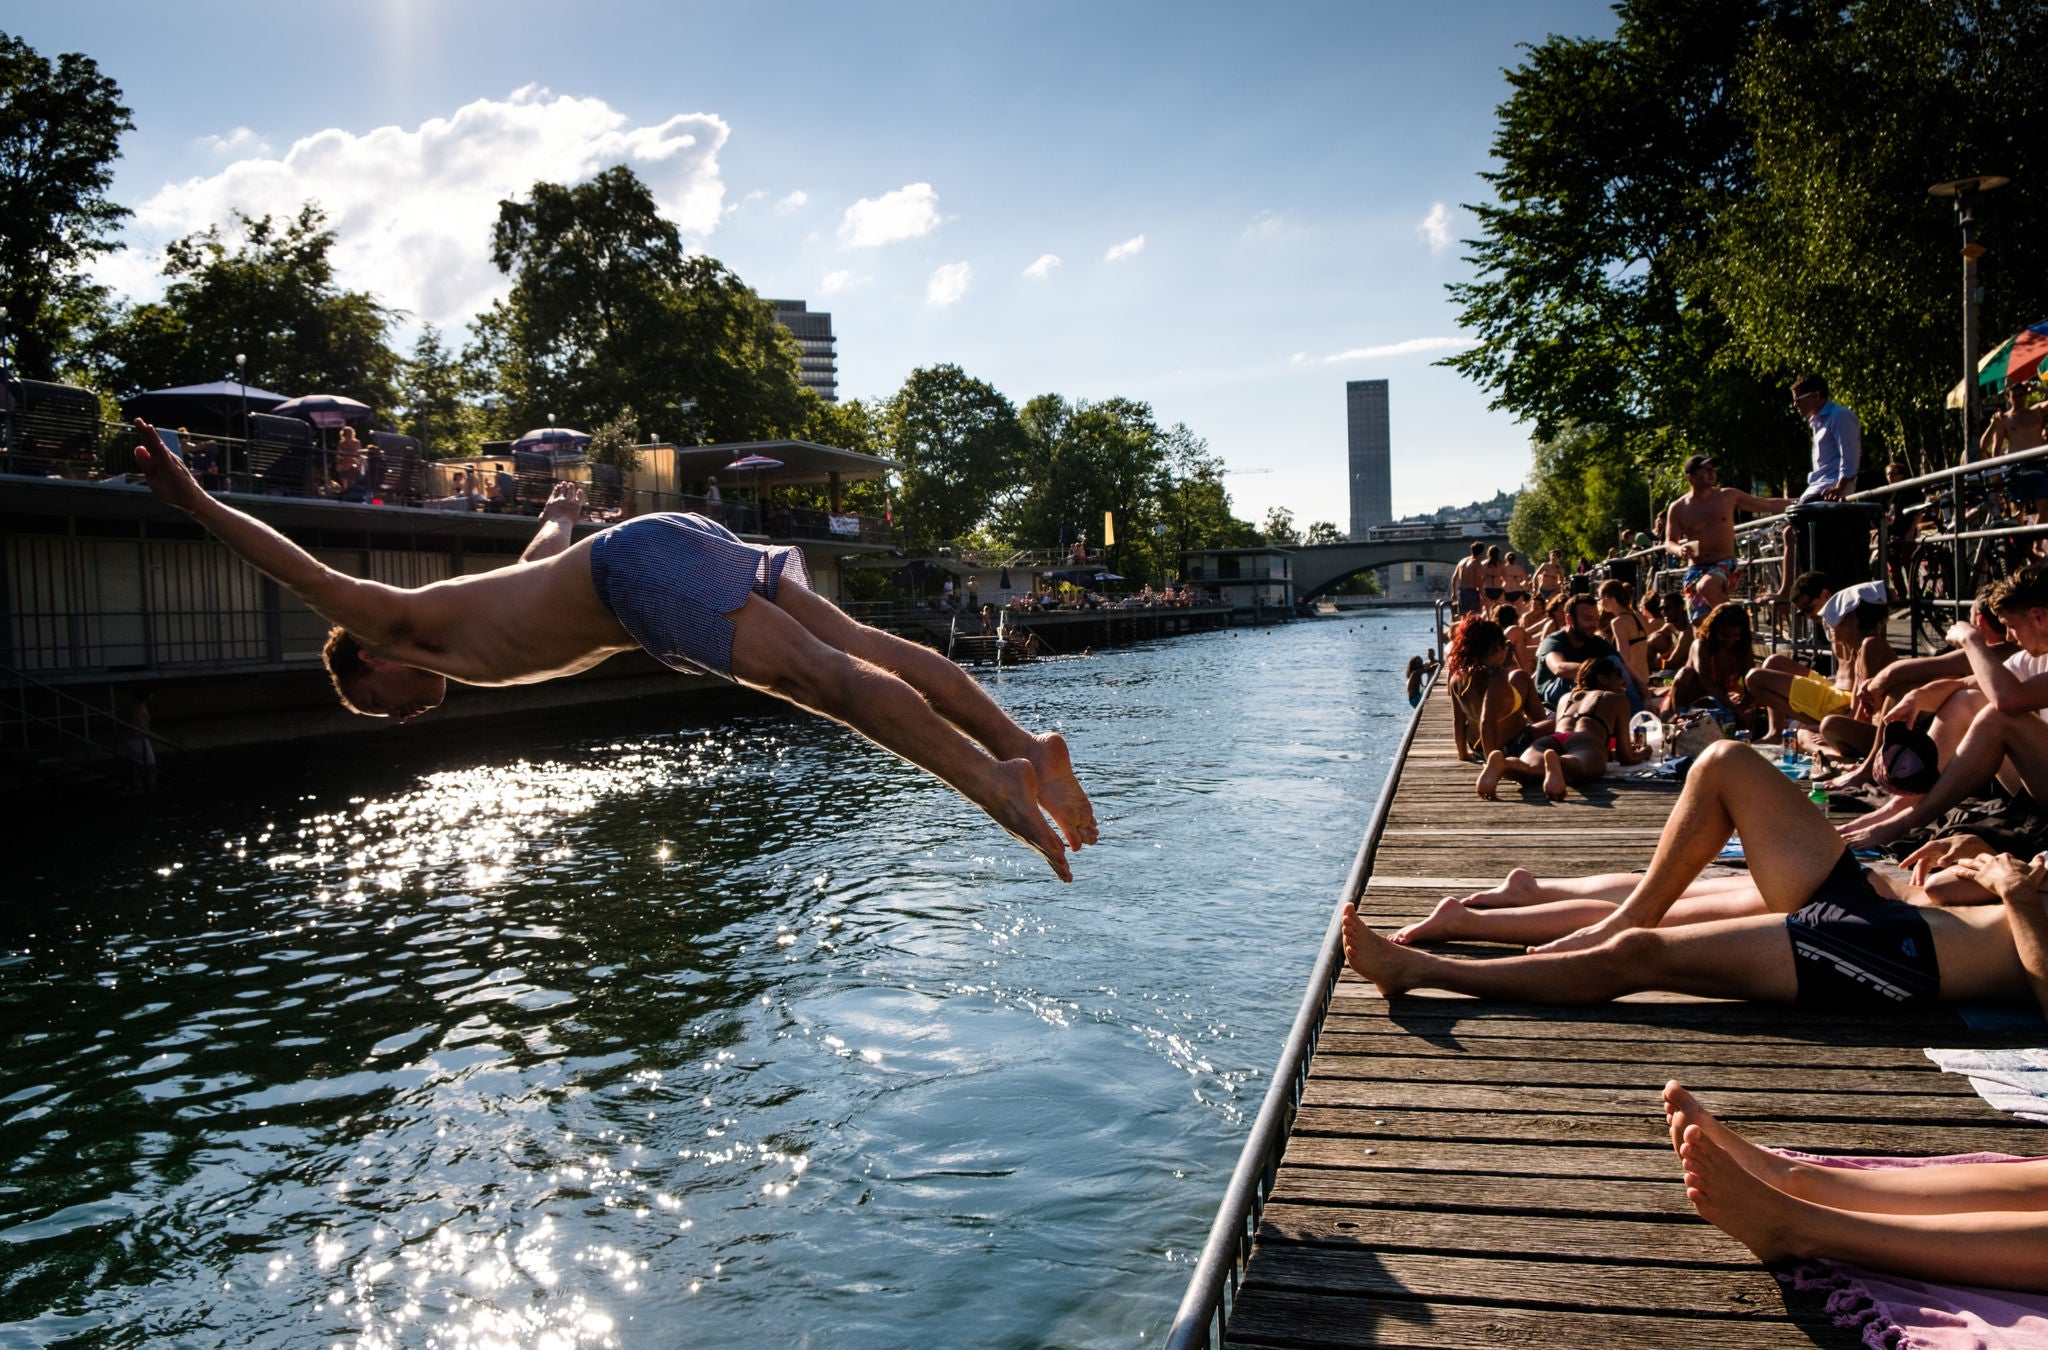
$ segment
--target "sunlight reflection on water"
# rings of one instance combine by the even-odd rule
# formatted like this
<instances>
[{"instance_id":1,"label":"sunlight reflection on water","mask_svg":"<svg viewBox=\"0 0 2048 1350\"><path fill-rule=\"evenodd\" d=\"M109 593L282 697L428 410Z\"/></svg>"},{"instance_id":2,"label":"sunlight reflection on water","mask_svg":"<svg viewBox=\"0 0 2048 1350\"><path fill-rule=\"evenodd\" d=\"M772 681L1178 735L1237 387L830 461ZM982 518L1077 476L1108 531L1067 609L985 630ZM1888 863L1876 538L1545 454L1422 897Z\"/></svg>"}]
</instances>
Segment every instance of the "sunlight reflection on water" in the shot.
<instances>
[{"instance_id":1,"label":"sunlight reflection on water","mask_svg":"<svg viewBox=\"0 0 2048 1350\"><path fill-rule=\"evenodd\" d=\"M1418 615L1376 623L1305 624L1053 663L1002 679L995 692L1028 724L1066 729L1105 824L1103 845L1079 854L1072 888L939 785L824 724L758 711L675 731L557 729L496 758L442 741L371 766L310 759L281 781L219 783L165 800L126 832L50 829L16 862L40 900L9 918L0 992L16 1015L0 1071L0 1141L19 1162L0 1192L0 1325L35 1340L593 1346L641 1344L1123 1344L1164 1326L1257 1100L1403 716L1398 669L1424 641Z\"/></svg>"}]
</instances>

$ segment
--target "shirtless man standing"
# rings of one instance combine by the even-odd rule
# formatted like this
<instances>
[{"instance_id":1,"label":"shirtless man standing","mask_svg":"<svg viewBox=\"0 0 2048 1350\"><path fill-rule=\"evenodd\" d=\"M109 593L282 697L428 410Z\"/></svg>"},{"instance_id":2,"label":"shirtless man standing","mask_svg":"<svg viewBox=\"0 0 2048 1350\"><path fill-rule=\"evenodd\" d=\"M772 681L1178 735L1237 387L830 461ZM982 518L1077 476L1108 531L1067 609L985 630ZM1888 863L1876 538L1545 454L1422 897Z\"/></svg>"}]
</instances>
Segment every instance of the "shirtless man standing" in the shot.
<instances>
[{"instance_id":1,"label":"shirtless man standing","mask_svg":"<svg viewBox=\"0 0 2048 1350\"><path fill-rule=\"evenodd\" d=\"M1550 602L1563 592L1566 583L1559 550L1549 550L1547 559L1535 571L1533 580L1536 591L1536 601L1539 608L1547 608Z\"/></svg>"},{"instance_id":2,"label":"shirtless man standing","mask_svg":"<svg viewBox=\"0 0 2048 1350\"><path fill-rule=\"evenodd\" d=\"M534 683L579 672L637 646L678 671L718 674L844 724L943 780L1044 857L1063 881L1072 879L1064 850L1097 842L1096 822L1060 735L1025 733L961 667L933 651L858 623L809 590L799 550L749 545L704 517L675 513L638 517L572 543L582 489L558 482L532 542L513 565L407 590L335 572L266 524L209 496L147 423L137 420L136 462L156 497L192 517L242 558L334 624L324 653L337 693L350 711L405 721L442 703L449 679L483 687Z\"/></svg>"},{"instance_id":3,"label":"shirtless man standing","mask_svg":"<svg viewBox=\"0 0 2048 1350\"><path fill-rule=\"evenodd\" d=\"M1470 546L1468 556L1460 560L1453 569L1450 579L1450 586L1456 603L1456 612L1460 617L1481 611L1481 591L1483 579L1485 545L1475 540Z\"/></svg>"},{"instance_id":4,"label":"shirtless man standing","mask_svg":"<svg viewBox=\"0 0 2048 1350\"><path fill-rule=\"evenodd\" d=\"M1684 473L1691 490L1668 505L1662 530L1666 551L1689 562L1683 584L1690 616L1695 623L1728 598L1728 585L1737 569L1734 533L1735 513L1740 510L1761 514L1781 513L1792 504L1788 498L1760 498L1738 489L1718 487L1716 460L1698 453L1685 460Z\"/></svg>"}]
</instances>

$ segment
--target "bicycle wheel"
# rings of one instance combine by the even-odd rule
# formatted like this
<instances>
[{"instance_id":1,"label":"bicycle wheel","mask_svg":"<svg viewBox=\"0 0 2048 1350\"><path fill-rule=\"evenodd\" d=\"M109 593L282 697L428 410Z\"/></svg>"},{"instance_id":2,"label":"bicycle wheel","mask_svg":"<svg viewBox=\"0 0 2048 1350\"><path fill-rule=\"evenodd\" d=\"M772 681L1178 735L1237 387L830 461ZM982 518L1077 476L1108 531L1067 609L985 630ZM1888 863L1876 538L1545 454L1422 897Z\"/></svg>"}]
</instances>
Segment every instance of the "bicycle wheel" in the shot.
<instances>
[{"instance_id":1,"label":"bicycle wheel","mask_svg":"<svg viewBox=\"0 0 2048 1350\"><path fill-rule=\"evenodd\" d=\"M1914 548L1907 571L1910 588L1908 597L1916 639L1932 652L1945 650L1947 630L1960 615L1946 602L1952 598L1953 556L1946 544L1924 543Z\"/></svg>"}]
</instances>

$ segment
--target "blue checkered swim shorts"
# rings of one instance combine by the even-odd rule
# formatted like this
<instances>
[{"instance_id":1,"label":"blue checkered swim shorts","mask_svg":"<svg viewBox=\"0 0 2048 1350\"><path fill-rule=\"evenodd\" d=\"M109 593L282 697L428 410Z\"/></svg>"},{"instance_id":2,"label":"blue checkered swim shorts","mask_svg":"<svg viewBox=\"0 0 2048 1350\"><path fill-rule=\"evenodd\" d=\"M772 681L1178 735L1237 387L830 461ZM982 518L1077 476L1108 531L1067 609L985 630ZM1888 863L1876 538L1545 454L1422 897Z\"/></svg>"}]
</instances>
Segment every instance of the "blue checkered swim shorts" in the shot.
<instances>
[{"instance_id":1,"label":"blue checkered swim shorts","mask_svg":"<svg viewBox=\"0 0 2048 1350\"><path fill-rule=\"evenodd\" d=\"M599 598L644 650L669 667L689 673L710 673L729 678L734 627L728 615L742 606L750 592L772 601L784 577L808 587L809 577L803 554L795 547L755 545L744 542L724 526L695 513L665 513L636 518L604 530L592 539L591 572Z\"/></svg>"}]
</instances>

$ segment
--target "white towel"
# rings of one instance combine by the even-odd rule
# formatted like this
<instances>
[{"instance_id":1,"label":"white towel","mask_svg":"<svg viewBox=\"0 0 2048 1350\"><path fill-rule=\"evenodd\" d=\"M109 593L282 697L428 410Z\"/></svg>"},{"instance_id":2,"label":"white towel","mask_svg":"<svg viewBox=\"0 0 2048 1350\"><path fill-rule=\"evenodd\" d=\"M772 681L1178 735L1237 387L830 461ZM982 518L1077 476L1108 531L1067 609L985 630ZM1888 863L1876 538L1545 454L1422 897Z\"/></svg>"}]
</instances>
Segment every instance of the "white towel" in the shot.
<instances>
[{"instance_id":1,"label":"white towel","mask_svg":"<svg viewBox=\"0 0 2048 1350\"><path fill-rule=\"evenodd\" d=\"M1989 1050L1928 1048L1924 1053L1945 1072L1965 1075L1980 1096L1997 1109L2035 1122L2048 1123L2048 1049L2023 1049Z\"/></svg>"}]
</instances>

